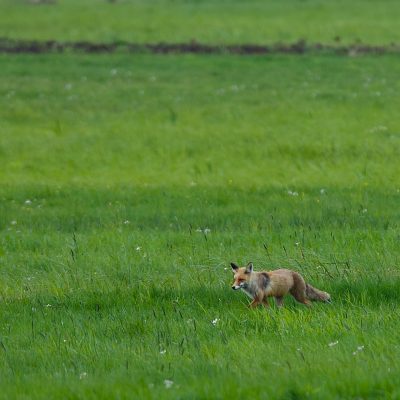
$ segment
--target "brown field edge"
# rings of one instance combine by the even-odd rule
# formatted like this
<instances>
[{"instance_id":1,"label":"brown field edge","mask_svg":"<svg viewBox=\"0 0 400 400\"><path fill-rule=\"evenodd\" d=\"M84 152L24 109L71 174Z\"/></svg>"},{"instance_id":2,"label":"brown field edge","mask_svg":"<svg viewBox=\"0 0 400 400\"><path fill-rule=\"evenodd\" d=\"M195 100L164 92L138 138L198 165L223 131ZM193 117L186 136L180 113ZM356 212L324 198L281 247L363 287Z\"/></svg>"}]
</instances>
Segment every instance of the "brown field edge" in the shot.
<instances>
[{"instance_id":1,"label":"brown field edge","mask_svg":"<svg viewBox=\"0 0 400 400\"><path fill-rule=\"evenodd\" d=\"M29 53L31 54L54 53L72 52L93 53L112 53L117 52L163 54L225 54L248 55L289 54L322 53L328 53L352 56L366 54L387 54L400 53L400 45L392 43L393 44L377 46L359 43L347 45L330 45L318 43L308 43L303 40L291 43L277 43L269 45L247 44L216 45L200 43L196 41L184 43L136 43L124 42L104 43L84 41L70 42L63 42L52 40L43 41L0 38L0 53L7 54Z\"/></svg>"}]
</instances>

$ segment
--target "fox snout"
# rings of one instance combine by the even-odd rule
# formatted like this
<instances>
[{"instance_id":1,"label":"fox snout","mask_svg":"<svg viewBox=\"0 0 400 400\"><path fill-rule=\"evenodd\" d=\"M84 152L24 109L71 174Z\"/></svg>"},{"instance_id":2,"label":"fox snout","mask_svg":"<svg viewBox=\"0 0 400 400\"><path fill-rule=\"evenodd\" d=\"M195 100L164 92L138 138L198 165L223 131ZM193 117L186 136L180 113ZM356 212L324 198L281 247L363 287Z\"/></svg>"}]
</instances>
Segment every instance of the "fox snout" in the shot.
<instances>
[{"instance_id":1,"label":"fox snout","mask_svg":"<svg viewBox=\"0 0 400 400\"><path fill-rule=\"evenodd\" d=\"M232 289L235 290L237 290L241 288L241 286L237 285L232 285Z\"/></svg>"}]
</instances>

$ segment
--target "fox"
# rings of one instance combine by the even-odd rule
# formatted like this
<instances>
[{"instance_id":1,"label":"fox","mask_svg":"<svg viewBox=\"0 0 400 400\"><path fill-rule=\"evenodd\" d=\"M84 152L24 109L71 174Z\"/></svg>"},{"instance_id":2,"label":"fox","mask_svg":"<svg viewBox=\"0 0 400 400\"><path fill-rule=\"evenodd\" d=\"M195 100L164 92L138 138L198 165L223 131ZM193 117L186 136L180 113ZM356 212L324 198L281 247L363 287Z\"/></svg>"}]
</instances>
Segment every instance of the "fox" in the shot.
<instances>
[{"instance_id":1,"label":"fox","mask_svg":"<svg viewBox=\"0 0 400 400\"><path fill-rule=\"evenodd\" d=\"M331 302L331 297L329 293L317 289L305 282L304 278L297 272L287 269L279 269L271 271L264 271L258 272L254 271L252 262L250 262L244 267L240 267L232 261L231 265L234 276L234 281L232 285L232 290L243 290L252 300L248 307L254 308L261 304L267 309L269 306L268 297L274 297L278 307L283 307L283 299L285 295L290 293L298 302L311 307L311 301Z\"/></svg>"}]
</instances>

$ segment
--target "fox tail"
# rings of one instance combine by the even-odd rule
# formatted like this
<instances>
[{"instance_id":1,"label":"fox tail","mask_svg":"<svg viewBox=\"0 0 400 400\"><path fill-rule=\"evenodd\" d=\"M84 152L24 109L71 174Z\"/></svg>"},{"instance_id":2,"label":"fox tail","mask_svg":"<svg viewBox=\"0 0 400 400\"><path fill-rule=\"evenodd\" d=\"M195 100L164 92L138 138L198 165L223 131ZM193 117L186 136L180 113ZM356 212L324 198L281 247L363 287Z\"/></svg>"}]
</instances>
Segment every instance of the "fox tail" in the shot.
<instances>
[{"instance_id":1,"label":"fox tail","mask_svg":"<svg viewBox=\"0 0 400 400\"><path fill-rule=\"evenodd\" d=\"M329 293L320 290L315 288L309 284L306 284L306 295L308 299L314 301L331 302L331 297Z\"/></svg>"}]
</instances>

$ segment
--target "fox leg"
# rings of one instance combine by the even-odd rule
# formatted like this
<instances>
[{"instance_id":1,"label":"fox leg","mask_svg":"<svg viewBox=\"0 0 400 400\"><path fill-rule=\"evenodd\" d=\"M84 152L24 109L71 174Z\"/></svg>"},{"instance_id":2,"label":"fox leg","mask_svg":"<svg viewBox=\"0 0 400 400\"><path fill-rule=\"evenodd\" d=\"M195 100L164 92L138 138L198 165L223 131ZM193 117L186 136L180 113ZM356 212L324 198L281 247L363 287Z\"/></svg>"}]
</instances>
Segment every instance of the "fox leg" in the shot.
<instances>
[{"instance_id":1,"label":"fox leg","mask_svg":"<svg viewBox=\"0 0 400 400\"><path fill-rule=\"evenodd\" d=\"M276 298L275 296L276 303L278 307L282 307L283 305L283 296L277 296Z\"/></svg>"},{"instance_id":2,"label":"fox leg","mask_svg":"<svg viewBox=\"0 0 400 400\"><path fill-rule=\"evenodd\" d=\"M249 308L253 308L258 307L256 306L260 303L259 302L257 298L254 298L250 304L248 306Z\"/></svg>"},{"instance_id":3,"label":"fox leg","mask_svg":"<svg viewBox=\"0 0 400 400\"><path fill-rule=\"evenodd\" d=\"M312 307L312 305L311 301L307 300L309 299L303 299L305 300L301 301L301 303L309 307Z\"/></svg>"},{"instance_id":4,"label":"fox leg","mask_svg":"<svg viewBox=\"0 0 400 400\"><path fill-rule=\"evenodd\" d=\"M304 280L300 274L294 272L293 276L294 280L294 284L290 291L290 294L299 302L308 306L311 306L311 302L308 299L306 293L306 285Z\"/></svg>"},{"instance_id":5,"label":"fox leg","mask_svg":"<svg viewBox=\"0 0 400 400\"><path fill-rule=\"evenodd\" d=\"M264 295L264 293L262 292L260 293L256 293L253 300L249 305L249 307L253 308L262 303L263 303Z\"/></svg>"},{"instance_id":6,"label":"fox leg","mask_svg":"<svg viewBox=\"0 0 400 400\"><path fill-rule=\"evenodd\" d=\"M312 306L312 303L308 300L306 296L305 291L303 292L297 290L293 290L293 288L290 292L295 299L299 302L308 306Z\"/></svg>"},{"instance_id":7,"label":"fox leg","mask_svg":"<svg viewBox=\"0 0 400 400\"><path fill-rule=\"evenodd\" d=\"M268 297L265 296L262 301L262 302L264 306L264 307L268 309L269 307Z\"/></svg>"}]
</instances>

